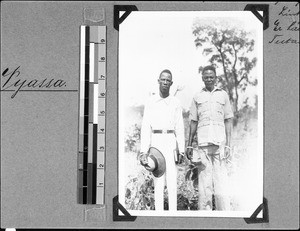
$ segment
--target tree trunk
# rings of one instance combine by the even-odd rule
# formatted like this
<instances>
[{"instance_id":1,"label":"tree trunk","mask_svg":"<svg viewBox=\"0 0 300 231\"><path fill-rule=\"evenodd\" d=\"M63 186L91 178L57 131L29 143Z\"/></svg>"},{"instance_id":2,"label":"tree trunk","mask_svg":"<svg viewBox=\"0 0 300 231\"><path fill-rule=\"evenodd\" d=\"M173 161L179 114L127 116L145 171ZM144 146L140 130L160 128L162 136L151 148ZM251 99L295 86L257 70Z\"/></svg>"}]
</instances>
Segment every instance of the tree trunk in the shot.
<instances>
[{"instance_id":1,"label":"tree trunk","mask_svg":"<svg viewBox=\"0 0 300 231\"><path fill-rule=\"evenodd\" d=\"M233 126L236 126L239 118L238 105L239 94L238 93L238 87L239 83L237 79L237 74L235 69L233 70L234 82L235 97L234 104L234 112L235 110L234 115Z\"/></svg>"},{"instance_id":2,"label":"tree trunk","mask_svg":"<svg viewBox=\"0 0 300 231\"><path fill-rule=\"evenodd\" d=\"M228 76L225 65L225 62L221 48L216 50L220 51L219 52L221 56L223 69L224 74L227 85L227 90L229 97L230 101L234 103L234 97L233 99L232 89L229 87L230 85L229 81Z\"/></svg>"},{"instance_id":3,"label":"tree trunk","mask_svg":"<svg viewBox=\"0 0 300 231\"><path fill-rule=\"evenodd\" d=\"M236 45L232 44L233 50L234 50L235 58L232 70L233 70L234 82L235 93L236 95L234 106L236 116L237 114L238 116L238 93L237 88L239 84L238 78L236 70L237 57L237 49L236 51L235 46Z\"/></svg>"},{"instance_id":4,"label":"tree trunk","mask_svg":"<svg viewBox=\"0 0 300 231\"><path fill-rule=\"evenodd\" d=\"M234 105L235 107L235 111L237 114L238 110L238 98L239 98L237 90L237 86L235 86L235 92L236 96L235 101L235 105Z\"/></svg>"},{"instance_id":5,"label":"tree trunk","mask_svg":"<svg viewBox=\"0 0 300 231\"><path fill-rule=\"evenodd\" d=\"M238 87L239 81L238 83L236 71L234 68L233 73L234 78L234 82L235 96L236 94L235 101L235 106L234 104L235 108L235 111L238 112L238 97L239 99L238 91Z\"/></svg>"}]
</instances>

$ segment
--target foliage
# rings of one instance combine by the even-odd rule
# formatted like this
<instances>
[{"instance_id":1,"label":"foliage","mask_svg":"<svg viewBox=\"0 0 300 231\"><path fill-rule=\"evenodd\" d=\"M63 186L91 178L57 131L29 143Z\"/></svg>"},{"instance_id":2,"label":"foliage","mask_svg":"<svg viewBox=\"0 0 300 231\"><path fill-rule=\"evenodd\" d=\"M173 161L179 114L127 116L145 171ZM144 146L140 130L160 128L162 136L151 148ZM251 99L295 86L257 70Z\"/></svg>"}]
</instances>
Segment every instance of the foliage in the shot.
<instances>
[{"instance_id":1,"label":"foliage","mask_svg":"<svg viewBox=\"0 0 300 231\"><path fill-rule=\"evenodd\" d=\"M125 205L126 209L131 210L155 210L154 197L154 184L153 175L149 172L142 168L137 175L130 175L128 178L128 182L125 187ZM178 167L178 173L177 202L177 206L178 210L197 210L198 206L197 203L198 199L197 188L194 188L192 181L185 180L185 175L186 167ZM164 209L168 211L168 194L167 187L165 187L164 198Z\"/></svg>"},{"instance_id":2,"label":"foliage","mask_svg":"<svg viewBox=\"0 0 300 231\"><path fill-rule=\"evenodd\" d=\"M257 86L257 79L250 74L251 70L256 66L257 58L253 56L253 52L255 43L254 39L251 39L251 33L237 27L231 25L225 20L221 22L216 20L213 20L208 23L203 20L196 20L193 25L193 34L196 38L194 42L197 48L201 48L204 55L208 57L211 64L217 68L219 67L224 71L219 77L219 84L228 92L230 100L234 105L235 118L237 118L239 109L238 106L239 94L245 91L248 86ZM200 73L204 67L200 66L199 71Z\"/></svg>"},{"instance_id":3,"label":"foliage","mask_svg":"<svg viewBox=\"0 0 300 231\"><path fill-rule=\"evenodd\" d=\"M129 177L129 181L126 186L125 201L126 209L133 210L154 210L154 185L153 178L148 171L142 171L137 175L139 176L131 176Z\"/></svg>"},{"instance_id":4,"label":"foliage","mask_svg":"<svg viewBox=\"0 0 300 231\"><path fill-rule=\"evenodd\" d=\"M185 158L185 162L182 166L178 167L178 179L177 200L177 206L178 210L197 210L198 208L198 181L190 178L186 177L187 172L189 168L187 164L189 162Z\"/></svg>"},{"instance_id":5,"label":"foliage","mask_svg":"<svg viewBox=\"0 0 300 231\"><path fill-rule=\"evenodd\" d=\"M199 168L196 166L192 164L191 164L188 166L189 168L185 176L185 180L189 180L193 182L194 189L195 188L199 187L198 186L198 178Z\"/></svg>"},{"instance_id":6,"label":"foliage","mask_svg":"<svg viewBox=\"0 0 300 231\"><path fill-rule=\"evenodd\" d=\"M135 124L131 126L126 130L125 141L125 151L127 152L136 151L138 148L140 141L140 135L141 125Z\"/></svg>"}]
</instances>

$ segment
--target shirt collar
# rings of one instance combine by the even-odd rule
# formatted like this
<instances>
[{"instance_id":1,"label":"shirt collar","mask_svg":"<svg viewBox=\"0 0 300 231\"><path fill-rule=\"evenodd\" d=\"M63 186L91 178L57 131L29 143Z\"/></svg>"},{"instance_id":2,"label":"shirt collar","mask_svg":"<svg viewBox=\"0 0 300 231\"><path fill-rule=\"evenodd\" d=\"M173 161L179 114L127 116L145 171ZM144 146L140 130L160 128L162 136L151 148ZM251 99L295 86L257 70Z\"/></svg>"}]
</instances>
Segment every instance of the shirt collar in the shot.
<instances>
[{"instance_id":1,"label":"shirt collar","mask_svg":"<svg viewBox=\"0 0 300 231\"><path fill-rule=\"evenodd\" d=\"M162 98L159 94L155 94L154 97L154 102L164 101L165 103L169 104L171 99L170 95L167 97L166 98Z\"/></svg>"},{"instance_id":2,"label":"shirt collar","mask_svg":"<svg viewBox=\"0 0 300 231\"><path fill-rule=\"evenodd\" d=\"M214 92L218 90L223 90L219 87L215 86L213 91L211 92ZM203 87L201 91L210 92L205 88L207 87Z\"/></svg>"}]
</instances>

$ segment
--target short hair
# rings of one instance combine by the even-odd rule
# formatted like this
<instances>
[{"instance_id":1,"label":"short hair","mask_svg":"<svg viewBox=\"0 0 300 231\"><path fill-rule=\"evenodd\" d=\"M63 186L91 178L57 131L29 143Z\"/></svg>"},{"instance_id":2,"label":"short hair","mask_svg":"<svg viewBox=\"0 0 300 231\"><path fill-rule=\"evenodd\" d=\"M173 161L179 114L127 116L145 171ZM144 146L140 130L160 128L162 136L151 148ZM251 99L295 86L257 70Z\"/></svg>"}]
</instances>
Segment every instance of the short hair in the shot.
<instances>
[{"instance_id":1,"label":"short hair","mask_svg":"<svg viewBox=\"0 0 300 231\"><path fill-rule=\"evenodd\" d=\"M172 74L170 70L166 69L164 70L160 73L159 77L159 79L162 73L167 73L171 75L172 78Z\"/></svg>"},{"instance_id":2,"label":"short hair","mask_svg":"<svg viewBox=\"0 0 300 231\"><path fill-rule=\"evenodd\" d=\"M214 66L208 65L210 66L205 66L202 71L202 75L205 71L210 70L214 72L216 75L216 70Z\"/></svg>"}]
</instances>

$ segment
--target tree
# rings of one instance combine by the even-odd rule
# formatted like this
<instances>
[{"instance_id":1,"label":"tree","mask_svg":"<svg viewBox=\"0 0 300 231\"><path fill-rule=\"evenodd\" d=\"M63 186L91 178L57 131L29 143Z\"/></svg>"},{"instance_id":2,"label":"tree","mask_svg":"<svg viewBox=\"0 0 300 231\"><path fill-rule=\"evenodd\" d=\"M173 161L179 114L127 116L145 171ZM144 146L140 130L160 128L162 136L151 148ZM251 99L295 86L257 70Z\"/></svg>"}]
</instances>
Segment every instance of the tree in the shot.
<instances>
[{"instance_id":1,"label":"tree","mask_svg":"<svg viewBox=\"0 0 300 231\"><path fill-rule=\"evenodd\" d=\"M235 118L238 118L239 112L238 104L240 91L241 92L245 91L248 85L257 86L257 81L256 77L251 76L250 73L253 68L256 64L257 58L252 56L255 43L254 39L251 38L251 33L244 30L239 27L233 25L225 20L220 21L212 19L208 21L202 20L195 20L193 27L193 34L196 38L194 42L197 48L201 48L204 55L209 58L209 61L213 66L222 68L223 73L219 77L219 82L224 89L228 92L230 100L233 105ZM200 66L199 71L200 73L204 67Z\"/></svg>"}]
</instances>

